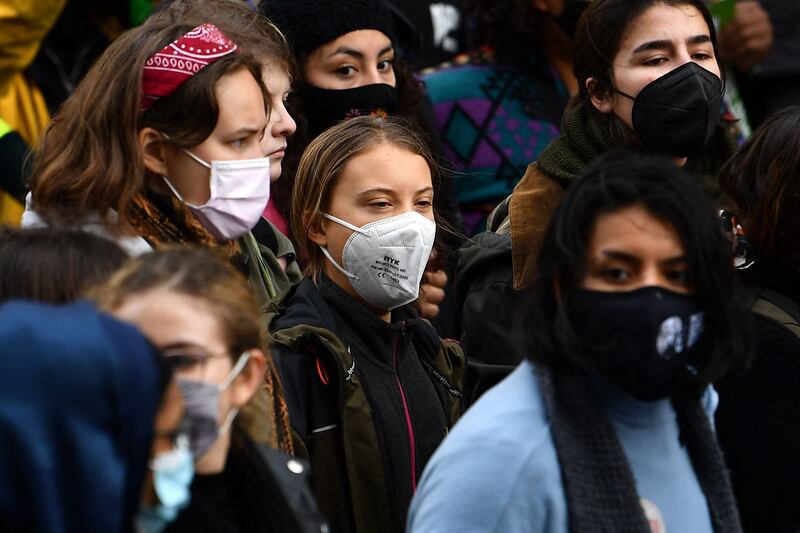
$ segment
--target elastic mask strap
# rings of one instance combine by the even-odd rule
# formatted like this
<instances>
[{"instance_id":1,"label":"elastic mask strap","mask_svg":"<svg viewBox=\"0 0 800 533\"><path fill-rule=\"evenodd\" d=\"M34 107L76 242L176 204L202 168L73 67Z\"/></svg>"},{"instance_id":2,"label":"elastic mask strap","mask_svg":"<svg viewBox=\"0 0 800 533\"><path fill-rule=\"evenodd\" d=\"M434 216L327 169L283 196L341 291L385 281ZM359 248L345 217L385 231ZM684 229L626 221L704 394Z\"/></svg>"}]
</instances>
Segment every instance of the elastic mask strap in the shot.
<instances>
[{"instance_id":1,"label":"elastic mask strap","mask_svg":"<svg viewBox=\"0 0 800 533\"><path fill-rule=\"evenodd\" d=\"M211 165L194 154L187 149L182 148L183 151L200 164L207 168L211 169ZM165 133L161 132L161 135L167 140L171 140L171 137ZM171 186L170 184L170 188L172 188Z\"/></svg>"},{"instance_id":2,"label":"elastic mask strap","mask_svg":"<svg viewBox=\"0 0 800 533\"><path fill-rule=\"evenodd\" d=\"M618 90L619 89L613 88L612 89L613 91L619 94L628 98L633 101L637 100L636 99L635 97L628 95L628 94Z\"/></svg>"},{"instance_id":3,"label":"elastic mask strap","mask_svg":"<svg viewBox=\"0 0 800 533\"><path fill-rule=\"evenodd\" d=\"M321 213L322 216L349 229L353 230L352 231L364 234L369 234L361 228L353 225L345 221L331 215L327 213Z\"/></svg>"},{"instance_id":4,"label":"elastic mask strap","mask_svg":"<svg viewBox=\"0 0 800 533\"><path fill-rule=\"evenodd\" d=\"M240 410L238 407L233 407L230 411L228 415L223 423L220 427L218 434L219 436L223 436L229 431L232 424L234 420L238 414Z\"/></svg>"},{"instance_id":5,"label":"elastic mask strap","mask_svg":"<svg viewBox=\"0 0 800 533\"><path fill-rule=\"evenodd\" d=\"M178 192L176 188L172 185L167 177L162 175L162 178L174 195L178 200L184 203L186 203L182 197Z\"/></svg>"},{"instance_id":6,"label":"elastic mask strap","mask_svg":"<svg viewBox=\"0 0 800 533\"><path fill-rule=\"evenodd\" d=\"M250 351L245 351L241 356L226 378L217 386L220 392L224 391L232 382L243 370L250 358Z\"/></svg>"},{"instance_id":7,"label":"elastic mask strap","mask_svg":"<svg viewBox=\"0 0 800 533\"><path fill-rule=\"evenodd\" d=\"M358 276L356 276L348 272L342 267L336 263L336 262L332 257L326 247L320 246L321 251L332 265L343 274L350 279L355 280L359 280Z\"/></svg>"},{"instance_id":8,"label":"elastic mask strap","mask_svg":"<svg viewBox=\"0 0 800 533\"><path fill-rule=\"evenodd\" d=\"M211 164L210 164L197 156L191 152L187 149L183 148L182 150L193 159L200 164L209 169L212 169Z\"/></svg>"}]
</instances>

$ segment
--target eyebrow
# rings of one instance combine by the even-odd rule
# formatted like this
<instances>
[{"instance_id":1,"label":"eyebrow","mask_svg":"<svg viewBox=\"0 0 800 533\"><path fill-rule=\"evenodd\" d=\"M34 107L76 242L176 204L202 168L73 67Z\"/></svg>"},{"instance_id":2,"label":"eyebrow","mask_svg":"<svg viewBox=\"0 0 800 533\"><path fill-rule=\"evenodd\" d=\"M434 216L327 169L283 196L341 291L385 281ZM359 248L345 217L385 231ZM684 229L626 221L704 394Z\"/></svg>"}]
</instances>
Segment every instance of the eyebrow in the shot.
<instances>
[{"instance_id":1,"label":"eyebrow","mask_svg":"<svg viewBox=\"0 0 800 533\"><path fill-rule=\"evenodd\" d=\"M673 45L671 40L656 40L646 42L640 45L633 50L634 54L646 51L659 50L671 48ZM698 34L687 39L687 44L702 44L711 42L711 37L707 34Z\"/></svg>"},{"instance_id":2,"label":"eyebrow","mask_svg":"<svg viewBox=\"0 0 800 533\"><path fill-rule=\"evenodd\" d=\"M388 188L382 188L378 187L365 190L357 194L357 196L364 196L373 193L383 193L388 195L392 195L397 194L395 190ZM416 192L416 194L420 194L433 191L433 186L428 186Z\"/></svg>"},{"instance_id":3,"label":"eyebrow","mask_svg":"<svg viewBox=\"0 0 800 533\"><path fill-rule=\"evenodd\" d=\"M362 52L345 46L341 46L328 55L328 59L340 54L348 55L357 59L362 60L365 56ZM379 52L377 56L379 57L388 53L393 50L393 45L390 45L385 48Z\"/></svg>"},{"instance_id":4,"label":"eyebrow","mask_svg":"<svg viewBox=\"0 0 800 533\"><path fill-rule=\"evenodd\" d=\"M244 127L229 133L226 135L235 136L245 134L249 135L251 134L260 133L264 128Z\"/></svg>"},{"instance_id":5,"label":"eyebrow","mask_svg":"<svg viewBox=\"0 0 800 533\"><path fill-rule=\"evenodd\" d=\"M614 250L602 250L601 255L607 258L616 259L628 263L637 264L642 262L639 257L625 252ZM668 266L688 262L688 258L684 255L672 257L659 262L659 264Z\"/></svg>"},{"instance_id":6,"label":"eyebrow","mask_svg":"<svg viewBox=\"0 0 800 533\"><path fill-rule=\"evenodd\" d=\"M205 350L205 348L199 344L193 341L189 340L178 340L162 346L158 346L158 349L162 351L173 349L196 348Z\"/></svg>"}]
</instances>

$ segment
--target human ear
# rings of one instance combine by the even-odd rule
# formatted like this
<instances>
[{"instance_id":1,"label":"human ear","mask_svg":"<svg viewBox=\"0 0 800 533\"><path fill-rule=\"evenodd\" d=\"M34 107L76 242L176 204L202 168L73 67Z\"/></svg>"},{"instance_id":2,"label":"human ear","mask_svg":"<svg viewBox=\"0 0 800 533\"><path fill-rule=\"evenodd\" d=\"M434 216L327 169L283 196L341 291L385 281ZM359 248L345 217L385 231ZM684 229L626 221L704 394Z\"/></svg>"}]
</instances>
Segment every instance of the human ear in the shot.
<instances>
[{"instance_id":1,"label":"human ear","mask_svg":"<svg viewBox=\"0 0 800 533\"><path fill-rule=\"evenodd\" d=\"M586 88L593 106L602 113L607 114L611 113L613 110L612 99L610 91L606 90L601 92L598 87L598 81L594 78L588 78L586 81Z\"/></svg>"},{"instance_id":2,"label":"human ear","mask_svg":"<svg viewBox=\"0 0 800 533\"><path fill-rule=\"evenodd\" d=\"M145 168L151 173L158 176L164 176L168 174L166 162L169 154L169 149L164 140L164 135L152 128L146 127L139 131L138 137L138 141Z\"/></svg>"},{"instance_id":3,"label":"human ear","mask_svg":"<svg viewBox=\"0 0 800 533\"><path fill-rule=\"evenodd\" d=\"M310 211L306 211L303 216L303 226L307 228L306 232L309 240L315 244L322 247L327 247L327 238L322 218L318 213L314 214Z\"/></svg>"},{"instance_id":4,"label":"human ear","mask_svg":"<svg viewBox=\"0 0 800 533\"><path fill-rule=\"evenodd\" d=\"M258 349L250 349L248 363L242 371L236 378L231 385L232 391L231 401L233 406L240 407L247 403L255 394L264 381L265 369L265 356L262 350Z\"/></svg>"}]
</instances>

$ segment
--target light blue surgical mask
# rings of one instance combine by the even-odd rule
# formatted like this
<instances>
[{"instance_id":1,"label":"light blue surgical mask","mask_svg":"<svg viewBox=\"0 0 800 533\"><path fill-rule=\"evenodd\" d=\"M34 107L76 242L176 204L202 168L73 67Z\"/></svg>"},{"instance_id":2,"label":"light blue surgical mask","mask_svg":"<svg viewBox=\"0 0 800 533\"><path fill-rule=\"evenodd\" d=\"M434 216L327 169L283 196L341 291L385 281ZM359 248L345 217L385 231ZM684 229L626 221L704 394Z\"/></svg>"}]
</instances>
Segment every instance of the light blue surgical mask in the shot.
<instances>
[{"instance_id":1,"label":"light blue surgical mask","mask_svg":"<svg viewBox=\"0 0 800 533\"><path fill-rule=\"evenodd\" d=\"M137 519L139 531L143 533L159 533L178 517L179 512L189 504L191 497L190 488L194 475L193 457L190 451L188 437L182 435L177 438L175 447L168 451L160 453L151 461L149 466L153 474L154 489L159 502L156 506L143 505Z\"/></svg>"}]
</instances>

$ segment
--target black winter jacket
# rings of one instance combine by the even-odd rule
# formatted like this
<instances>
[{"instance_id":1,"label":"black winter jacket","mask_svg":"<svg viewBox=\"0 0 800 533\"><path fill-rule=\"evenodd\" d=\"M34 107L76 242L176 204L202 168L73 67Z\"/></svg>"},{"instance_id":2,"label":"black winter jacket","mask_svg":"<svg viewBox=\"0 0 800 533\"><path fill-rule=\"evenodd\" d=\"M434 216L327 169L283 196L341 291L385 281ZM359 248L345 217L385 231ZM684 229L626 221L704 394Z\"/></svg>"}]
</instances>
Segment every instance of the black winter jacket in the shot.
<instances>
[{"instance_id":1,"label":"black winter jacket","mask_svg":"<svg viewBox=\"0 0 800 533\"><path fill-rule=\"evenodd\" d=\"M312 466L313 486L321 508L331 522L334 531L385 532L404 532L406 514L415 486L427 461L461 412L461 386L464 362L463 353L456 343L441 340L429 323L421 319L411 305L395 309L390 324L383 321L322 274L317 285L307 278L275 304L269 328L273 344L273 355L279 368L296 441L295 451L300 455L307 454Z\"/></svg>"}]
</instances>

